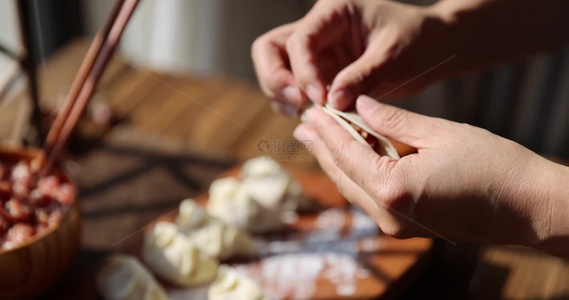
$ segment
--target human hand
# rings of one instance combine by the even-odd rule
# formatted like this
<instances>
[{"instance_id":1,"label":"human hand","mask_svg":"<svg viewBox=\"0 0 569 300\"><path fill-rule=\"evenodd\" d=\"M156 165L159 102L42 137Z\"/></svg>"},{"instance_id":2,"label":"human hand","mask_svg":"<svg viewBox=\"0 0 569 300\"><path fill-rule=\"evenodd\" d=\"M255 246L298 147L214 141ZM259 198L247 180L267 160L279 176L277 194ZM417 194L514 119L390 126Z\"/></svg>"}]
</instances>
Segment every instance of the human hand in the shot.
<instances>
[{"instance_id":1,"label":"human hand","mask_svg":"<svg viewBox=\"0 0 569 300\"><path fill-rule=\"evenodd\" d=\"M443 67L423 73L454 55L445 27L445 21L430 7L412 6L390 1L364 0L318 1L309 13L298 21L275 29L258 38L252 46L252 56L261 88L274 101L273 108L288 114L295 114L309 99L322 105L327 99L336 108L343 110L353 105L358 94L395 97L416 93L436 78L437 74L444 71Z\"/></svg>"},{"instance_id":2,"label":"human hand","mask_svg":"<svg viewBox=\"0 0 569 300\"><path fill-rule=\"evenodd\" d=\"M383 136L416 147L419 152L396 160L385 156L381 157L368 147L357 142L338 124L318 107L306 111L308 122L299 125L294 134L301 141L311 140L315 156L324 170L332 178L343 195L371 215L386 234L402 238L417 236L440 237L489 243L521 244L536 247L559 255L559 251L569 253L566 246L559 248L558 238L568 236L566 193L563 189L569 177L566 168L545 159L513 142L476 127L421 115L377 102L367 96L360 96L355 107L368 125Z\"/></svg>"}]
</instances>

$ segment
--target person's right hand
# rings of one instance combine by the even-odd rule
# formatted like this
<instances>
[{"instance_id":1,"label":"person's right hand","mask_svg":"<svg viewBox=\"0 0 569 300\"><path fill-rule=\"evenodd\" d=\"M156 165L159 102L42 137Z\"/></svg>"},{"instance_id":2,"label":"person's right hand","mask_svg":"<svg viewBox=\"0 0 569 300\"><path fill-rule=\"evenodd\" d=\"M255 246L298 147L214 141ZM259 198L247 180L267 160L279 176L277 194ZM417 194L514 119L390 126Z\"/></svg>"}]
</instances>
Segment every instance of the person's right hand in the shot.
<instances>
[{"instance_id":1,"label":"person's right hand","mask_svg":"<svg viewBox=\"0 0 569 300\"><path fill-rule=\"evenodd\" d=\"M428 117L378 102L366 96L360 96L356 103L357 111L372 129L384 136L417 148L419 152L397 159L378 155L372 148L355 140L333 119L320 108L314 107L306 111L306 123L300 124L293 135L303 143L310 143L315 157L346 198L366 211L377 223L384 233L401 238L420 236L453 239L485 243L518 244L534 247L558 256L569 257L568 193L565 186L569 180L569 168L552 162L541 157L518 144L479 128L442 119Z\"/></svg>"},{"instance_id":2,"label":"person's right hand","mask_svg":"<svg viewBox=\"0 0 569 300\"><path fill-rule=\"evenodd\" d=\"M444 67L428 70L453 56L445 20L430 7L413 6L389 1L375 0L329 0L317 2L310 12L298 21L275 29L258 38L253 44L252 57L261 87L266 94L274 100L273 108L290 115L296 113L309 99L321 105L328 99L332 106L343 110L354 104L357 95L364 94L380 97L387 96L391 97L404 96L418 92L435 79L438 72L443 71Z\"/></svg>"}]
</instances>

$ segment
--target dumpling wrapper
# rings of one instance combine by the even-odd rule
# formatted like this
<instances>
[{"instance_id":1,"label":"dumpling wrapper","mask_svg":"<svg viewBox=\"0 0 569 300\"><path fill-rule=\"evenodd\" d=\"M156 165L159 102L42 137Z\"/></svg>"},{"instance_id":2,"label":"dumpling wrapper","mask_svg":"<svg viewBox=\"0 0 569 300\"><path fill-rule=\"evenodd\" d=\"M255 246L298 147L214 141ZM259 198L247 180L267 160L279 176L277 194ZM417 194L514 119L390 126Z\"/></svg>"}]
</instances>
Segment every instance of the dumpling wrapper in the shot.
<instances>
[{"instance_id":1,"label":"dumpling wrapper","mask_svg":"<svg viewBox=\"0 0 569 300\"><path fill-rule=\"evenodd\" d=\"M196 202L191 199L188 199L181 202L179 209L179 214L175 221L178 225L182 233L192 241L196 247L206 255L220 259L226 259L234 257L250 257L257 254L257 248L255 243L250 235L234 226L230 225L215 217L211 216L199 207Z\"/></svg>"},{"instance_id":2,"label":"dumpling wrapper","mask_svg":"<svg viewBox=\"0 0 569 300\"><path fill-rule=\"evenodd\" d=\"M268 300L269 298L265 296L263 292L257 284L252 280L245 276L240 274L230 267L225 266L221 266L215 281L210 286L208 292L208 300L234 300L238 299L243 300Z\"/></svg>"},{"instance_id":3,"label":"dumpling wrapper","mask_svg":"<svg viewBox=\"0 0 569 300\"><path fill-rule=\"evenodd\" d=\"M145 237L142 256L144 261L155 274L171 283L184 287L194 287L211 282L215 277L219 266L217 261L200 252L196 246L186 237L181 233L176 224L165 222L158 222Z\"/></svg>"},{"instance_id":4,"label":"dumpling wrapper","mask_svg":"<svg viewBox=\"0 0 569 300\"><path fill-rule=\"evenodd\" d=\"M211 215L229 224L252 233L263 233L280 229L284 227L281 218L282 210L272 210L265 207L256 201L242 187L240 181L235 178L230 177L215 180L210 186L209 193L209 200L207 204L206 211Z\"/></svg>"},{"instance_id":5,"label":"dumpling wrapper","mask_svg":"<svg viewBox=\"0 0 569 300\"><path fill-rule=\"evenodd\" d=\"M367 125L361 116L355 112L344 112L336 109L327 104L322 109L333 118L356 140L363 144L371 147L369 144L349 122L356 125L369 134L373 135L378 140L379 144L374 150L379 154L383 156L388 156L395 159L399 159L400 157L396 149L390 141L385 137L379 134Z\"/></svg>"},{"instance_id":6,"label":"dumpling wrapper","mask_svg":"<svg viewBox=\"0 0 569 300\"><path fill-rule=\"evenodd\" d=\"M288 211L304 211L312 209L315 204L304 195L300 184L285 170L281 167L279 163L269 156L263 156L250 159L244 163L241 171L242 185L249 195L262 205L269 209L282 209Z\"/></svg>"},{"instance_id":7,"label":"dumpling wrapper","mask_svg":"<svg viewBox=\"0 0 569 300\"><path fill-rule=\"evenodd\" d=\"M106 300L168 300L169 298L164 290L146 268L141 264L137 258L125 255L114 255L106 259L102 268L97 272L96 283L99 294Z\"/></svg>"}]
</instances>

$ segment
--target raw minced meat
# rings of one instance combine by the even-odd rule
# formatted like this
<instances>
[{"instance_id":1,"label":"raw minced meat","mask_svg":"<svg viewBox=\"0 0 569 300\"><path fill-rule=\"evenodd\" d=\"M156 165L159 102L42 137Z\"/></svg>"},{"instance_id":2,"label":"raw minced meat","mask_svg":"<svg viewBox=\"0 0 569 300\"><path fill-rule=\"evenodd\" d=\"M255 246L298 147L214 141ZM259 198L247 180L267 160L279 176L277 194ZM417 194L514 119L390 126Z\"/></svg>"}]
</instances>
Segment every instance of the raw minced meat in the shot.
<instances>
[{"instance_id":1,"label":"raw minced meat","mask_svg":"<svg viewBox=\"0 0 569 300\"><path fill-rule=\"evenodd\" d=\"M34 235L58 225L74 197L74 192L70 183L64 181L60 176L52 175L41 178L37 180L28 163L23 161L13 164L0 161L0 249L11 249L21 244Z\"/></svg>"}]
</instances>

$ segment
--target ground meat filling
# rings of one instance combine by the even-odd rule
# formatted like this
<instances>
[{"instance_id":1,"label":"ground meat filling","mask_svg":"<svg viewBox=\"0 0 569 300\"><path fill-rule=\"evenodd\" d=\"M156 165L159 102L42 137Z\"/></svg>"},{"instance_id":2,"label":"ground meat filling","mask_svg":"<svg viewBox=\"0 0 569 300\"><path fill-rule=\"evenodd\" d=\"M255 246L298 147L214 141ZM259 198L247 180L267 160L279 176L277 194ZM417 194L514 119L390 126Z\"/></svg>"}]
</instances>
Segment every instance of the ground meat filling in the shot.
<instances>
[{"instance_id":1,"label":"ground meat filling","mask_svg":"<svg viewBox=\"0 0 569 300\"><path fill-rule=\"evenodd\" d=\"M341 118L344 120L355 129L366 142L370 145L372 149L377 152L377 148L380 144L378 138L364 130L362 128L355 124L344 118Z\"/></svg>"},{"instance_id":2,"label":"ground meat filling","mask_svg":"<svg viewBox=\"0 0 569 300\"><path fill-rule=\"evenodd\" d=\"M73 200L73 190L71 185L58 176L52 175L36 180L28 162L22 161L17 163L0 162L0 249L11 249L23 243L32 236L54 227L61 221L63 215Z\"/></svg>"}]
</instances>

